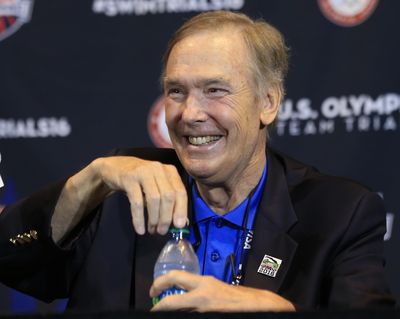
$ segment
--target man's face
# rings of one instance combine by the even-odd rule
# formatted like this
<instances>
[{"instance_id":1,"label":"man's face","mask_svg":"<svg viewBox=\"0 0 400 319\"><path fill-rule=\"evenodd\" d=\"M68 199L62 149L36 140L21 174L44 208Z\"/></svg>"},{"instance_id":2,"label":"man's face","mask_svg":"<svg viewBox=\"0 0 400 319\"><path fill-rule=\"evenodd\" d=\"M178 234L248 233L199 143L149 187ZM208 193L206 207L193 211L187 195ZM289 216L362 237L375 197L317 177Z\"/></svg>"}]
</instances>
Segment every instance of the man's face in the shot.
<instances>
[{"instance_id":1,"label":"man's face","mask_svg":"<svg viewBox=\"0 0 400 319\"><path fill-rule=\"evenodd\" d=\"M254 86L249 71L248 65L249 53L241 37L235 30L230 29L220 32L202 32L183 39L173 47L166 66L166 77L164 81L164 86L166 102L166 121L172 142L183 165L190 175L200 182L212 184L236 182L240 179L248 177L247 170L264 163L266 136L265 128L260 128L263 121L259 117L268 103L262 98L257 102Z\"/></svg>"}]
</instances>

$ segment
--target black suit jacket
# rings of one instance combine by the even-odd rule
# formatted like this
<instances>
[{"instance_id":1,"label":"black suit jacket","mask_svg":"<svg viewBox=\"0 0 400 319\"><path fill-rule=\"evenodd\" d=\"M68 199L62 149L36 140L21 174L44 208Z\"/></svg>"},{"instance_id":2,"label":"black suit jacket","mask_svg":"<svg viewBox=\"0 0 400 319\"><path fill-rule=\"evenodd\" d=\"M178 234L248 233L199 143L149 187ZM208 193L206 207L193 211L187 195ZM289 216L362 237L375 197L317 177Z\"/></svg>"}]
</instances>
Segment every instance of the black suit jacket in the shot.
<instances>
[{"instance_id":1,"label":"black suit jacket","mask_svg":"<svg viewBox=\"0 0 400 319\"><path fill-rule=\"evenodd\" d=\"M394 303L387 286L384 273L383 238L385 231L385 212L380 197L354 182L320 174L315 170L296 161L268 150L268 177L254 224L254 238L245 269L243 285L273 291L292 301L300 309L378 307L392 307ZM0 279L3 283L46 301L69 297L69 308L77 310L103 310L135 308L140 309L150 309L151 302L148 292L153 279L153 267L157 257L169 236L135 236L131 222L129 203L123 194L116 194L108 199L84 220L61 248L54 244L51 239L50 220L64 180L43 190L7 208L0 216ZM135 156L176 165L186 183L187 177L173 150L157 149L125 149L116 151L117 155ZM264 255L275 256L283 261L275 279L256 272ZM31 230L37 231L37 238L20 244L9 241Z\"/></svg>"}]
</instances>

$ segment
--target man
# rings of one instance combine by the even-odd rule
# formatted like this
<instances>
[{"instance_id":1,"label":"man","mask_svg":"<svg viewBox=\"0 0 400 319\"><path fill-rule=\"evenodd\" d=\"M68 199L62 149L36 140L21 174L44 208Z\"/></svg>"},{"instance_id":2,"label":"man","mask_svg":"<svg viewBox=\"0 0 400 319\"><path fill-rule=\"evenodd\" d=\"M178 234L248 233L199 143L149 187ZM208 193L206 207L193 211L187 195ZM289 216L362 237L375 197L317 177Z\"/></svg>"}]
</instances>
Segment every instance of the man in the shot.
<instances>
[{"instance_id":1,"label":"man","mask_svg":"<svg viewBox=\"0 0 400 319\"><path fill-rule=\"evenodd\" d=\"M150 297L155 297L168 287L179 286L187 290L187 294L165 297L152 310L243 311L292 311L296 309L383 307L393 305L384 277L382 250L382 238L385 231L384 210L378 196L352 182L324 176L310 168L267 149L267 128L274 120L284 93L283 81L287 68L287 51L279 31L262 21L254 22L244 15L227 12L211 12L198 15L187 22L175 33L167 49L162 79L166 103L166 120L175 150L118 150L113 156L97 159L65 182L52 186L7 209L0 217L0 277L3 282L44 300L69 296L69 308L100 310L135 308L144 309L150 307ZM197 250L202 271L205 276L173 271L152 281L152 268L158 254L166 239L164 235L172 222L177 227L184 227L189 216L192 229L192 241ZM131 220L137 235L131 230Z\"/></svg>"}]
</instances>

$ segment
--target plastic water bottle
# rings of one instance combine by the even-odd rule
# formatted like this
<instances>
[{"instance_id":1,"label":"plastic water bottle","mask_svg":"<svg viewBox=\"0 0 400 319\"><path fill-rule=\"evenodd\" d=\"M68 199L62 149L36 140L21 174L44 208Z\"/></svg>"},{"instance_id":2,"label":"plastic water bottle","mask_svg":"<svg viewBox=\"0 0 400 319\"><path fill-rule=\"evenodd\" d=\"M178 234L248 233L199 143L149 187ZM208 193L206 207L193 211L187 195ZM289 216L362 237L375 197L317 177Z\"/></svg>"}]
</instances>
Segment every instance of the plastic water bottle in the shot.
<instances>
[{"instance_id":1,"label":"plastic water bottle","mask_svg":"<svg viewBox=\"0 0 400 319\"><path fill-rule=\"evenodd\" d=\"M197 256L191 244L188 239L189 235L189 231L186 227L181 229L175 228L171 228L170 231L172 237L163 248L156 262L154 269L154 279L172 270L182 270L199 275L199 264ZM157 297L153 299L153 304L157 303L161 299L169 295L182 294L186 292L185 290L174 286L164 291Z\"/></svg>"}]
</instances>

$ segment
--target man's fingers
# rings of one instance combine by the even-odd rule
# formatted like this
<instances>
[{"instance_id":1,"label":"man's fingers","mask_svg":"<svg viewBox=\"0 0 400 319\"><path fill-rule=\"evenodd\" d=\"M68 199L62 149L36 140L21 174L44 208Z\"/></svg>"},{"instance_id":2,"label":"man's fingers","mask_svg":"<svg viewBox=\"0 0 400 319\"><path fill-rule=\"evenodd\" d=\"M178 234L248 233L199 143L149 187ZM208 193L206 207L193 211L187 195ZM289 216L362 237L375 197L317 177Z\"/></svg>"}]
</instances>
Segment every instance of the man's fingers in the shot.
<instances>
[{"instance_id":1,"label":"man's fingers","mask_svg":"<svg viewBox=\"0 0 400 319\"><path fill-rule=\"evenodd\" d=\"M141 180L141 184L144 195L147 208L148 220L148 230L152 235L155 231L159 220L160 208L160 195L155 178L151 173L148 174L144 173L145 175Z\"/></svg>"},{"instance_id":2,"label":"man's fingers","mask_svg":"<svg viewBox=\"0 0 400 319\"><path fill-rule=\"evenodd\" d=\"M130 202L132 219L132 222L136 232L142 236L145 232L144 212L143 201L143 196L141 186L137 183L133 183L127 192L127 196Z\"/></svg>"},{"instance_id":3,"label":"man's fingers","mask_svg":"<svg viewBox=\"0 0 400 319\"><path fill-rule=\"evenodd\" d=\"M173 286L175 286L187 290L188 292L182 295L173 295L165 297L154 306L150 311L160 311L183 310L194 310L197 306L190 291L194 289L199 285L199 281L202 277L198 275L192 274L185 271L172 270L166 274L157 278L150 289L150 296L153 297L159 296L161 292Z\"/></svg>"},{"instance_id":4,"label":"man's fingers","mask_svg":"<svg viewBox=\"0 0 400 319\"><path fill-rule=\"evenodd\" d=\"M172 217L175 204L176 196L174 185L169 182L168 174L166 170L166 166L159 164L159 173L156 180L157 184L160 194L160 206L159 219L157 228L157 232L163 235L167 233L172 220Z\"/></svg>"},{"instance_id":5,"label":"man's fingers","mask_svg":"<svg viewBox=\"0 0 400 319\"><path fill-rule=\"evenodd\" d=\"M132 219L135 230L138 234L144 234L146 230L144 212L147 207L147 225L148 231L152 234L156 232L162 234L166 234L173 220L175 227L185 227L187 218L187 194L179 173L173 165L168 165L153 161L148 161L135 158L123 157L115 157L104 160L108 165L102 170L103 178L108 186L113 190L121 190L125 191L131 204ZM110 168L118 169L118 174L113 173Z\"/></svg>"},{"instance_id":6,"label":"man's fingers","mask_svg":"<svg viewBox=\"0 0 400 319\"><path fill-rule=\"evenodd\" d=\"M155 279L150 289L150 296L155 297L159 295L163 291L173 286L179 287L188 291L192 290L198 286L199 281L202 277L185 271L173 270L166 274Z\"/></svg>"},{"instance_id":7,"label":"man's fingers","mask_svg":"<svg viewBox=\"0 0 400 319\"><path fill-rule=\"evenodd\" d=\"M191 311L195 310L198 305L193 301L195 301L190 294L186 293L187 294L179 295L171 295L164 298L155 305L150 311L172 311L176 310L185 311Z\"/></svg>"},{"instance_id":8,"label":"man's fingers","mask_svg":"<svg viewBox=\"0 0 400 319\"><path fill-rule=\"evenodd\" d=\"M188 218L188 197L186 189L178 172L175 166L167 165L166 170L171 185L173 185L175 192L175 203L173 211L173 222L175 227L182 228L186 226Z\"/></svg>"}]
</instances>

